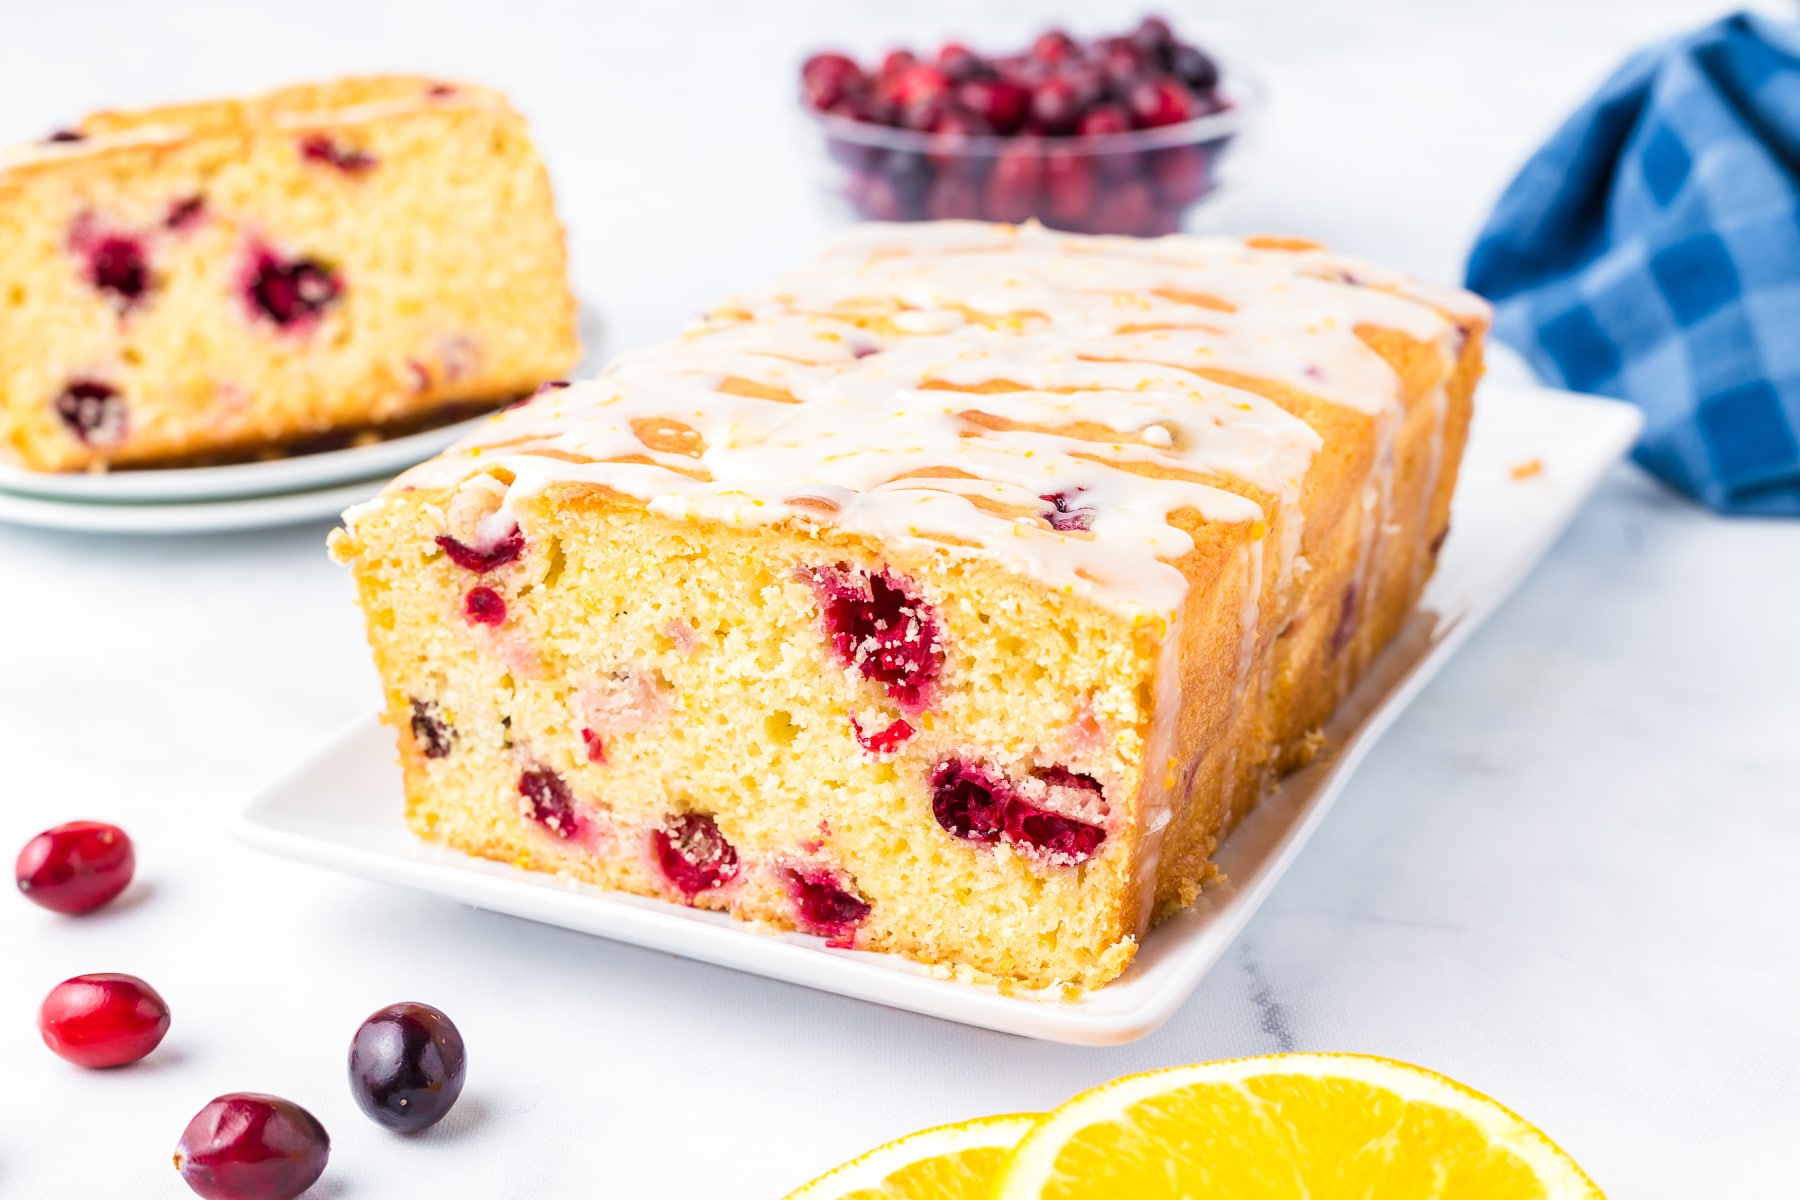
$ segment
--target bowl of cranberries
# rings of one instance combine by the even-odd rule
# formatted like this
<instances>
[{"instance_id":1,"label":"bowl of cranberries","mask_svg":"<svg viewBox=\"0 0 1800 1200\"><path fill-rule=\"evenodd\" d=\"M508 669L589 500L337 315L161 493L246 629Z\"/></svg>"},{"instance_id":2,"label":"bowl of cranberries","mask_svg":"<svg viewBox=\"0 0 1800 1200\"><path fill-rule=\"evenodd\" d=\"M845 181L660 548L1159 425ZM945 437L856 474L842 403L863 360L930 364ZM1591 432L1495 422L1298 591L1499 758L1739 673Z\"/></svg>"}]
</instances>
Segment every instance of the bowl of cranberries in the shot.
<instances>
[{"instance_id":1,"label":"bowl of cranberries","mask_svg":"<svg viewBox=\"0 0 1800 1200\"><path fill-rule=\"evenodd\" d=\"M1260 90L1240 69L1223 71L1214 56L1177 36L1163 19L1149 16L1128 34L1081 41L1060 30L1045 31L1021 53L983 56L954 41L925 56L901 48L866 64L836 51L813 54L801 67L801 102L820 139L825 186L859 218L870 220L980 219L1016 223L1035 218L1049 227L1083 233L1150 236L1176 231L1220 182L1220 162L1255 114Z\"/></svg>"}]
</instances>

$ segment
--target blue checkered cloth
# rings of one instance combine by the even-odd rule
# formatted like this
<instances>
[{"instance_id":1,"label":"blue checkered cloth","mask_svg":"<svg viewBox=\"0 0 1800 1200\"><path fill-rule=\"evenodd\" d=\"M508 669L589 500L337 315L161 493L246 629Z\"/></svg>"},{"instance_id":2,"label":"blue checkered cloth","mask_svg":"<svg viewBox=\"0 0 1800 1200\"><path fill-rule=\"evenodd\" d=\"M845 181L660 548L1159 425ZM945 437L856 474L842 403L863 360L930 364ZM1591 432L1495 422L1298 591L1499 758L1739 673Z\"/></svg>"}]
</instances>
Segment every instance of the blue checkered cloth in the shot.
<instances>
[{"instance_id":1,"label":"blue checkered cloth","mask_svg":"<svg viewBox=\"0 0 1800 1200\"><path fill-rule=\"evenodd\" d=\"M1640 405L1648 420L1635 459L1660 478L1722 512L1800 516L1800 26L1741 14L1632 57L1530 160L1504 194L1470 256L1467 283L1496 303L1495 336L1522 351L1541 377L1571 389L1617 396Z\"/></svg>"}]
</instances>

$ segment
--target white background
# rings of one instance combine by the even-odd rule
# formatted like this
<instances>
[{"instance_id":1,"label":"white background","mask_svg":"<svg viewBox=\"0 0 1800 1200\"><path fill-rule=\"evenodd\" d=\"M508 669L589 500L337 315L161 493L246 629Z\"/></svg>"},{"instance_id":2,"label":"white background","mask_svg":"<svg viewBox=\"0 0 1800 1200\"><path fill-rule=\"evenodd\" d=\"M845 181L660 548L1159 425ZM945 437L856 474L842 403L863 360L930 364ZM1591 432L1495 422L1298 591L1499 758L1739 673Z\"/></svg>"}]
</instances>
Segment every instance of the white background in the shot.
<instances>
[{"instance_id":1,"label":"white background","mask_svg":"<svg viewBox=\"0 0 1800 1200\"><path fill-rule=\"evenodd\" d=\"M119 820L138 839L141 880L109 912L68 921L0 896L0 1196L23 1199L185 1196L167 1158L188 1116L219 1091L272 1090L308 1105L334 1133L334 1159L313 1197L774 1197L838 1160L912 1128L989 1112L1039 1108L1128 1070L1287 1048L1366 1051L1420 1062L1484 1089L1544 1126L1616 1197L1788 1194L1800 1088L1800 736L1800 523L1717 520L1623 467L1537 574L1392 731L1234 951L1167 1028L1113 1051L1030 1043L809 992L257 856L226 837L223 818L377 697L346 579L323 555L324 525L233 536L135 540L0 529L0 849L75 816ZM603 311L609 352L667 336L701 306L800 259L824 232L789 97L802 52L839 41L863 52L956 30L995 50L1034 32L1054 10L1004 3L346 3L0 3L0 139L33 138L90 108L247 90L339 72L400 67L504 86L533 120L570 225L579 289ZM1629 49L1715 15L1705 2L1245 2L1166 6L1189 33L1212 34L1263 64L1277 96L1254 175L1216 219L1226 230L1299 233L1451 281L1486 210L1522 157ZM383 1134L353 1108L342 1070L347 1040L364 1014L403 997L437 1003L462 1026L472 1062L466 1097L444 1127L408 1142ZM174 1032L143 1065L87 1074L52 1057L32 1029L37 1001L61 977L101 969L143 974L171 1001ZM1130 5L1067 5L1075 29L1101 33L1136 16Z\"/></svg>"}]
</instances>

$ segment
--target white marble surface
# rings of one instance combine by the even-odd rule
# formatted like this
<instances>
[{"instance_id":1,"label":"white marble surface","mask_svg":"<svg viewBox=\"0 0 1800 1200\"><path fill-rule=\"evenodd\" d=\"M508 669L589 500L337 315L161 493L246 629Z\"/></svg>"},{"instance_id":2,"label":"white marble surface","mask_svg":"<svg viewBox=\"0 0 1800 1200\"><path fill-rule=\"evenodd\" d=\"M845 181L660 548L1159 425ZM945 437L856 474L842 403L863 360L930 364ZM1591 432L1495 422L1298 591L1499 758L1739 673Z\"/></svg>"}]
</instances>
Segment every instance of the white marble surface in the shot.
<instances>
[{"instance_id":1,"label":"white marble surface","mask_svg":"<svg viewBox=\"0 0 1800 1200\"><path fill-rule=\"evenodd\" d=\"M1779 1195L1794 1187L1788 1145L1799 1125L1800 855L1799 524L1718 520L1622 468L1545 564L1390 734L1225 964L1168 1027L1136 1045L1101 1051L1025 1042L862 1005L261 858L227 839L221 818L376 696L345 577L323 557L323 525L252 535L142 541L0 530L0 847L76 815L121 821L140 843L141 880L113 910L76 922L0 901L0 1197L185 1196L166 1156L191 1112L225 1089L275 1090L314 1108L336 1139L321 1197L771 1197L839 1159L911 1128L991 1111L1036 1108L1127 1070L1283 1048L1359 1050L1422 1062L1484 1089L1541 1123L1615 1196ZM583 292L603 306L612 349L663 337L702 303L798 258L821 234L787 100L793 59L810 45L962 30L989 39L1027 33L1041 18L1011 3L778 4L316 3L261 5L0 4L0 137L36 135L88 107L262 86L295 77L397 65L504 84L533 118L561 189ZM1519 159L1631 46L1715 13L1704 3L1241 2L1187 14L1262 61L1278 92L1259 170L1219 220L1227 229L1295 231L1450 280L1484 211ZM469 1091L447 1127L409 1143L384 1135L355 1111L343 1082L343 1048L362 1015L401 997L438 1003L461 1024L472 1050ZM126 970L154 981L175 1009L169 1042L141 1066L99 1077L62 1064L40 1046L31 1022L41 993L69 973Z\"/></svg>"}]
</instances>

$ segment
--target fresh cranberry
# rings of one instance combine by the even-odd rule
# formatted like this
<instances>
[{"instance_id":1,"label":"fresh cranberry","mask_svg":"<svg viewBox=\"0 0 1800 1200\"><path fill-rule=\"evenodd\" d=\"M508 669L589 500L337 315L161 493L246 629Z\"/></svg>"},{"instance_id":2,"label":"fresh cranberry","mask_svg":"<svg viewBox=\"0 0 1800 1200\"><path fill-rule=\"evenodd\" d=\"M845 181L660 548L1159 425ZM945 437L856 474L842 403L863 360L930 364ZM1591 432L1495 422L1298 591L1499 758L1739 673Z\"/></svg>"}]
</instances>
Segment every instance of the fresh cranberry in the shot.
<instances>
[{"instance_id":1,"label":"fresh cranberry","mask_svg":"<svg viewBox=\"0 0 1800 1200\"><path fill-rule=\"evenodd\" d=\"M1130 115L1125 107L1115 102L1105 102L1096 105L1083 113L1077 125L1077 134L1088 137L1110 136L1130 132L1133 127Z\"/></svg>"},{"instance_id":2,"label":"fresh cranberry","mask_svg":"<svg viewBox=\"0 0 1800 1200\"><path fill-rule=\"evenodd\" d=\"M941 764L935 769L930 780L933 816L948 833L964 840L985 843L997 841L1005 831L1006 813L1012 790L1004 779L978 765L952 759Z\"/></svg>"},{"instance_id":3,"label":"fresh cranberry","mask_svg":"<svg viewBox=\"0 0 1800 1200\"><path fill-rule=\"evenodd\" d=\"M970 112L980 117L997 135L1008 136L1017 132L1023 123L1031 103L1031 92L1017 83L1004 79L972 79L960 84L955 91L956 102Z\"/></svg>"},{"instance_id":4,"label":"fresh cranberry","mask_svg":"<svg viewBox=\"0 0 1800 1200\"><path fill-rule=\"evenodd\" d=\"M941 113L930 130L932 136L927 158L940 174L951 173L977 174L984 166L981 156L971 153L970 144L975 138L991 135L992 131L981 117L965 110L951 109Z\"/></svg>"},{"instance_id":5,"label":"fresh cranberry","mask_svg":"<svg viewBox=\"0 0 1800 1200\"><path fill-rule=\"evenodd\" d=\"M163 220L164 227L173 231L184 231L196 225L205 215L206 205L204 196L196 195L178 200L172 203Z\"/></svg>"},{"instance_id":6,"label":"fresh cranberry","mask_svg":"<svg viewBox=\"0 0 1800 1200\"><path fill-rule=\"evenodd\" d=\"M165 1036L170 1024L169 1007L159 994L143 980L127 974L105 973L77 976L58 984L43 1000L37 1024L45 1044L61 1058L86 1068L109 1068L136 1062L152 1052Z\"/></svg>"},{"instance_id":7,"label":"fresh cranberry","mask_svg":"<svg viewBox=\"0 0 1800 1200\"><path fill-rule=\"evenodd\" d=\"M414 1133L429 1127L447 1115L462 1091L466 1069L466 1050L459 1030L443 1012L429 1005L410 1002L391 1005L371 1015L357 1029L349 1050L348 1071L352 1095L363 1112L378 1124L397 1133Z\"/></svg>"},{"instance_id":8,"label":"fresh cranberry","mask_svg":"<svg viewBox=\"0 0 1800 1200\"><path fill-rule=\"evenodd\" d=\"M1219 83L1219 74L1216 62L1196 47L1184 44L1175 47L1169 54L1169 67L1173 74L1196 93L1211 92Z\"/></svg>"},{"instance_id":9,"label":"fresh cranberry","mask_svg":"<svg viewBox=\"0 0 1800 1200\"><path fill-rule=\"evenodd\" d=\"M467 621L472 624L496 626L504 622L507 614L507 606L500 594L493 589L485 586L477 586L470 589L464 597L464 614Z\"/></svg>"},{"instance_id":10,"label":"fresh cranberry","mask_svg":"<svg viewBox=\"0 0 1800 1200\"><path fill-rule=\"evenodd\" d=\"M803 100L812 108L825 111L865 84L863 72L852 59L839 53L819 53L807 59L801 70Z\"/></svg>"},{"instance_id":11,"label":"fresh cranberry","mask_svg":"<svg viewBox=\"0 0 1800 1200\"><path fill-rule=\"evenodd\" d=\"M925 64L914 64L896 76L894 86L894 98L903 106L910 106L929 101L942 101L948 97L951 85L950 79L937 67Z\"/></svg>"},{"instance_id":12,"label":"fresh cranberry","mask_svg":"<svg viewBox=\"0 0 1800 1200\"><path fill-rule=\"evenodd\" d=\"M1108 92L1109 82L1104 70L1097 66L1081 63L1073 63L1060 68L1059 74L1074 91L1077 122L1080 114L1100 102Z\"/></svg>"},{"instance_id":13,"label":"fresh cranberry","mask_svg":"<svg viewBox=\"0 0 1800 1200\"><path fill-rule=\"evenodd\" d=\"M1099 44L1096 62L1114 89L1125 90L1139 77L1160 64L1128 38L1108 38Z\"/></svg>"},{"instance_id":14,"label":"fresh cranberry","mask_svg":"<svg viewBox=\"0 0 1800 1200\"><path fill-rule=\"evenodd\" d=\"M120 235L104 235L93 240L86 248L88 280L97 289L110 293L125 307L129 308L142 300L150 289L151 282L146 251L142 242L136 238Z\"/></svg>"},{"instance_id":15,"label":"fresh cranberry","mask_svg":"<svg viewBox=\"0 0 1800 1200\"><path fill-rule=\"evenodd\" d=\"M1075 85L1066 76L1056 75L1043 80L1031 93L1030 117L1044 134L1063 135L1074 131L1081 112L1080 98Z\"/></svg>"},{"instance_id":16,"label":"fresh cranberry","mask_svg":"<svg viewBox=\"0 0 1800 1200\"><path fill-rule=\"evenodd\" d=\"M128 835L115 825L92 821L70 821L39 834L24 845L16 860L15 877L19 890L31 901L51 911L71 915L88 913L110 902L129 884L135 869L134 845Z\"/></svg>"},{"instance_id":17,"label":"fresh cranberry","mask_svg":"<svg viewBox=\"0 0 1800 1200\"><path fill-rule=\"evenodd\" d=\"M1056 865L1078 865L1093 858L1107 834L1099 826L1071 817L1037 809L1027 804L1019 803L1008 806L1006 833L1008 842L1026 847L1045 860Z\"/></svg>"},{"instance_id":18,"label":"fresh cranberry","mask_svg":"<svg viewBox=\"0 0 1800 1200\"><path fill-rule=\"evenodd\" d=\"M804 931L831 939L835 943L844 943L872 911L871 905L854 891L854 885L841 882L830 870L819 868L788 868L783 871L784 882L795 905L798 922Z\"/></svg>"},{"instance_id":19,"label":"fresh cranberry","mask_svg":"<svg viewBox=\"0 0 1800 1200\"><path fill-rule=\"evenodd\" d=\"M1178 43L1168 22L1159 16L1148 16L1142 20L1138 27L1130 36L1131 42L1144 52L1146 56L1158 61L1164 60Z\"/></svg>"},{"instance_id":20,"label":"fresh cranberry","mask_svg":"<svg viewBox=\"0 0 1800 1200\"><path fill-rule=\"evenodd\" d=\"M1124 178L1102 191L1089 224L1094 232L1106 234L1135 235L1147 232L1155 216L1155 203L1153 194L1147 182L1137 178Z\"/></svg>"},{"instance_id":21,"label":"fresh cranberry","mask_svg":"<svg viewBox=\"0 0 1800 1200\"><path fill-rule=\"evenodd\" d=\"M927 218L934 220L974 219L980 217L981 193L976 183L958 175L944 175L934 181L926 196L925 211Z\"/></svg>"},{"instance_id":22,"label":"fresh cranberry","mask_svg":"<svg viewBox=\"0 0 1800 1200\"><path fill-rule=\"evenodd\" d=\"M1201 147L1189 145L1163 148L1149 154L1150 171L1157 193L1166 204L1177 207L1185 206L1199 199L1208 189L1208 160Z\"/></svg>"},{"instance_id":23,"label":"fresh cranberry","mask_svg":"<svg viewBox=\"0 0 1800 1200\"><path fill-rule=\"evenodd\" d=\"M1073 227L1085 217L1092 206L1096 195L1096 178L1087 155L1065 146L1053 146L1047 152L1044 159L1045 191L1048 201L1047 221L1060 227Z\"/></svg>"},{"instance_id":24,"label":"fresh cranberry","mask_svg":"<svg viewBox=\"0 0 1800 1200\"><path fill-rule=\"evenodd\" d=\"M522 531L515 527L509 534L483 549L468 545L449 535L438 535L434 541L458 567L480 574L484 574L518 559L524 550L525 543Z\"/></svg>"},{"instance_id":25,"label":"fresh cranberry","mask_svg":"<svg viewBox=\"0 0 1800 1200\"><path fill-rule=\"evenodd\" d=\"M883 80L894 80L917 63L916 55L906 49L894 49L883 56L878 72L878 77Z\"/></svg>"},{"instance_id":26,"label":"fresh cranberry","mask_svg":"<svg viewBox=\"0 0 1800 1200\"><path fill-rule=\"evenodd\" d=\"M560 776L546 768L522 772L516 788L523 801L522 812L560 838L569 839L578 831L578 821L571 792Z\"/></svg>"},{"instance_id":27,"label":"fresh cranberry","mask_svg":"<svg viewBox=\"0 0 1800 1200\"><path fill-rule=\"evenodd\" d=\"M579 732L585 747L587 760L592 763L604 763L606 759L604 742L601 736L590 728L584 728Z\"/></svg>"},{"instance_id":28,"label":"fresh cranberry","mask_svg":"<svg viewBox=\"0 0 1800 1200\"><path fill-rule=\"evenodd\" d=\"M253 313L261 315L281 328L305 329L341 299L343 286L337 275L320 261L310 258L284 260L268 252L261 252L253 261L246 297Z\"/></svg>"},{"instance_id":29,"label":"fresh cranberry","mask_svg":"<svg viewBox=\"0 0 1800 1200\"><path fill-rule=\"evenodd\" d=\"M1021 222L1032 216L1037 208L1043 172L1043 162L1039 144L1031 141L1020 141L1004 148L997 156L987 183L985 202L986 217L991 220L1015 223Z\"/></svg>"},{"instance_id":30,"label":"fresh cranberry","mask_svg":"<svg viewBox=\"0 0 1800 1200\"><path fill-rule=\"evenodd\" d=\"M934 611L909 593L899 579L887 570L873 575L841 565L834 570L818 570L813 577L821 598L825 627L839 661L854 666L867 678L882 684L903 709L916 712L924 707L925 697L942 666L942 630Z\"/></svg>"},{"instance_id":31,"label":"fresh cranberry","mask_svg":"<svg viewBox=\"0 0 1800 1200\"><path fill-rule=\"evenodd\" d=\"M912 725L902 718L898 718L879 731L865 731L853 713L850 718L853 733L860 746L870 753L879 755L891 753L913 736L916 731Z\"/></svg>"},{"instance_id":32,"label":"fresh cranberry","mask_svg":"<svg viewBox=\"0 0 1800 1200\"><path fill-rule=\"evenodd\" d=\"M1076 505L1072 493L1058 492L1039 497L1051 505L1051 510L1043 515L1053 529L1059 532L1091 531L1095 512L1091 507Z\"/></svg>"},{"instance_id":33,"label":"fresh cranberry","mask_svg":"<svg viewBox=\"0 0 1800 1200\"><path fill-rule=\"evenodd\" d=\"M415 744L427 758L443 758L451 753L454 743L454 732L437 715L437 705L418 699L411 699L411 730Z\"/></svg>"},{"instance_id":34,"label":"fresh cranberry","mask_svg":"<svg viewBox=\"0 0 1800 1200\"><path fill-rule=\"evenodd\" d=\"M1069 60L1077 54L1079 47L1073 38L1061 30L1051 30L1037 36L1029 50L1030 56L1041 62L1052 63L1060 63Z\"/></svg>"},{"instance_id":35,"label":"fresh cranberry","mask_svg":"<svg viewBox=\"0 0 1800 1200\"><path fill-rule=\"evenodd\" d=\"M374 168L379 160L375 155L363 150L341 146L325 135L315 134L303 138L300 143L300 154L305 161L325 164L348 174L362 174Z\"/></svg>"},{"instance_id":36,"label":"fresh cranberry","mask_svg":"<svg viewBox=\"0 0 1800 1200\"><path fill-rule=\"evenodd\" d=\"M78 440L85 444L99 446L115 445L124 439L127 421L125 403L117 389L95 380L77 380L71 382L55 401L55 411L64 424Z\"/></svg>"},{"instance_id":37,"label":"fresh cranberry","mask_svg":"<svg viewBox=\"0 0 1800 1200\"><path fill-rule=\"evenodd\" d=\"M1347 584L1340 600L1338 621L1329 643L1329 654L1334 657L1340 653L1349 645L1358 629L1357 593L1355 583Z\"/></svg>"},{"instance_id":38,"label":"fresh cranberry","mask_svg":"<svg viewBox=\"0 0 1800 1200\"><path fill-rule=\"evenodd\" d=\"M51 143L75 143L85 141L86 135L78 131L66 129L60 129L51 133L45 140Z\"/></svg>"},{"instance_id":39,"label":"fresh cranberry","mask_svg":"<svg viewBox=\"0 0 1800 1200\"><path fill-rule=\"evenodd\" d=\"M651 835L652 846L658 864L665 877L688 899L731 882L739 874L738 852L719 830L713 817L703 813L685 813L668 817Z\"/></svg>"},{"instance_id":40,"label":"fresh cranberry","mask_svg":"<svg viewBox=\"0 0 1800 1200\"><path fill-rule=\"evenodd\" d=\"M288 1100L260 1093L230 1093L213 1099L192 1118L183 1132L173 1162L188 1186L205 1200L292 1200L310 1187L326 1169L331 1144L326 1130L311 1113Z\"/></svg>"},{"instance_id":41,"label":"fresh cranberry","mask_svg":"<svg viewBox=\"0 0 1800 1200\"><path fill-rule=\"evenodd\" d=\"M1168 75L1154 75L1142 80L1132 88L1128 96L1128 102L1134 118L1142 128L1155 128L1176 124L1192 119L1199 114L1194 96L1180 80Z\"/></svg>"}]
</instances>

